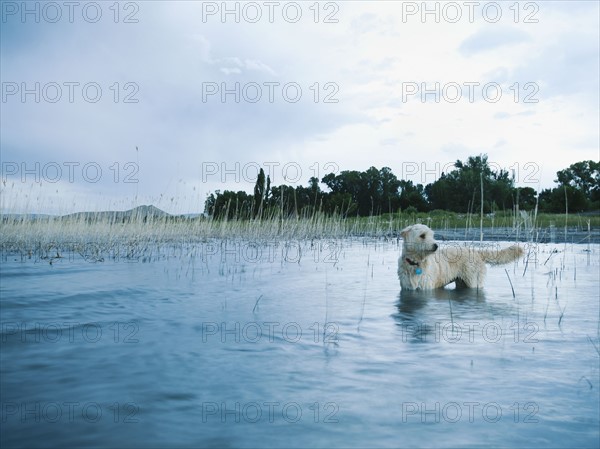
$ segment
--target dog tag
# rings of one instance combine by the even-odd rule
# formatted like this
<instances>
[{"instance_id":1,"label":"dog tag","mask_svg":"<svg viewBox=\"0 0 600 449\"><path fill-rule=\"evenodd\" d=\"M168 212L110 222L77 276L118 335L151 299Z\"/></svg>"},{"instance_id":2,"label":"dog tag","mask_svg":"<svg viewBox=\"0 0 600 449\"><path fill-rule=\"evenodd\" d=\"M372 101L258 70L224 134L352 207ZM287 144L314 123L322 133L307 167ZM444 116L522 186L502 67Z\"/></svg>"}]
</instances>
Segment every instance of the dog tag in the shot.
<instances>
[{"instance_id":1,"label":"dog tag","mask_svg":"<svg viewBox=\"0 0 600 449\"><path fill-rule=\"evenodd\" d=\"M415 272L417 275L421 275L422 273L422 269L419 267L417 267L415 271Z\"/></svg>"}]
</instances>

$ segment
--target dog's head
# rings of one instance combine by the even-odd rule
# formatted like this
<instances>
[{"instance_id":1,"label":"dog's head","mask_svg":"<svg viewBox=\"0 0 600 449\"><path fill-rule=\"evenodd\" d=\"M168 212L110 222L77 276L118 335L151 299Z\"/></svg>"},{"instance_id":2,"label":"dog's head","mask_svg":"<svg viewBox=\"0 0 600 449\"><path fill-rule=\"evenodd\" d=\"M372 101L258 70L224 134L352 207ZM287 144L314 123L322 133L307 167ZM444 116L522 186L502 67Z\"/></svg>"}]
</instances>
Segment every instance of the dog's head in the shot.
<instances>
[{"instance_id":1,"label":"dog's head","mask_svg":"<svg viewBox=\"0 0 600 449\"><path fill-rule=\"evenodd\" d=\"M401 235L403 239L404 251L407 254L415 254L424 257L438 250L438 245L435 241L433 236L434 234L432 230L427 226L422 224L416 224L408 227L401 231Z\"/></svg>"}]
</instances>

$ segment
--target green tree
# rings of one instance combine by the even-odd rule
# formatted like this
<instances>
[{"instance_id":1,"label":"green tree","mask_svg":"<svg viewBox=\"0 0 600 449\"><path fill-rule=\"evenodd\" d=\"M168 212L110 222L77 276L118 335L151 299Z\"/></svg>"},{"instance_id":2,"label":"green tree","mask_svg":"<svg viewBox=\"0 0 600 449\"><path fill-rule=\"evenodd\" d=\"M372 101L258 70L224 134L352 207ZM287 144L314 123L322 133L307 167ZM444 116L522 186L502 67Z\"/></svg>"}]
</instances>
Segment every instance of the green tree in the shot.
<instances>
[{"instance_id":1,"label":"green tree","mask_svg":"<svg viewBox=\"0 0 600 449\"><path fill-rule=\"evenodd\" d=\"M582 190L576 188L569 185L564 185L551 189L546 189L541 192L539 198L540 206L540 210L544 212L559 213L564 213L566 209L565 200L565 196L568 206L568 213L575 213L585 211L588 207L589 203Z\"/></svg>"},{"instance_id":2,"label":"green tree","mask_svg":"<svg viewBox=\"0 0 600 449\"><path fill-rule=\"evenodd\" d=\"M254 191L253 218L260 217L262 216L263 202L265 195L265 183L266 183L264 171L261 167L255 184Z\"/></svg>"},{"instance_id":3,"label":"green tree","mask_svg":"<svg viewBox=\"0 0 600 449\"><path fill-rule=\"evenodd\" d=\"M490 210L494 210L498 209L503 210L510 209L514 206L516 199L514 196L516 192L513 181L507 170L501 170L498 172L493 172L491 178L484 181L484 206Z\"/></svg>"},{"instance_id":4,"label":"green tree","mask_svg":"<svg viewBox=\"0 0 600 449\"><path fill-rule=\"evenodd\" d=\"M456 210L451 206L454 201L453 196L456 184L453 179L442 172L440 178L434 182L429 184L425 187L425 193L429 204L429 208L433 210Z\"/></svg>"},{"instance_id":5,"label":"green tree","mask_svg":"<svg viewBox=\"0 0 600 449\"><path fill-rule=\"evenodd\" d=\"M267 176L266 181L266 186L264 194L264 202L267 203L269 199L270 191L270 184L271 186L270 176Z\"/></svg>"},{"instance_id":6,"label":"green tree","mask_svg":"<svg viewBox=\"0 0 600 449\"><path fill-rule=\"evenodd\" d=\"M389 167L384 167L378 170L375 166L370 168L363 172L355 171L343 171L336 175L331 173L324 176L322 181L331 191L327 197L327 201L335 201L333 208L339 208L343 202L347 204L355 205L357 214L361 216L378 215L385 212L393 212L399 208L399 190L400 182ZM346 195L350 195L351 201L349 204ZM346 210L351 211L355 207L351 206ZM328 207L329 211L333 207Z\"/></svg>"},{"instance_id":7,"label":"green tree","mask_svg":"<svg viewBox=\"0 0 600 449\"><path fill-rule=\"evenodd\" d=\"M522 187L515 189L515 193L519 192L518 193L518 200L519 208L523 210L531 210L535 208L537 194L534 188L528 187Z\"/></svg>"},{"instance_id":8,"label":"green tree","mask_svg":"<svg viewBox=\"0 0 600 449\"><path fill-rule=\"evenodd\" d=\"M465 163L458 159L454 165L456 169L446 174L442 173L439 179L425 187L430 209L439 209L457 212L477 211L481 201L481 184L483 180L484 192L484 211L489 212L494 207L506 208L513 205L511 198L513 183L506 171L494 172L490 168L487 155L469 157Z\"/></svg>"},{"instance_id":9,"label":"green tree","mask_svg":"<svg viewBox=\"0 0 600 449\"><path fill-rule=\"evenodd\" d=\"M428 205L425 195L424 187L420 184L414 185L412 181L401 180L399 183L399 187L401 192L399 196L399 206L402 211L406 210L410 207L413 207L416 211L423 212L428 210Z\"/></svg>"},{"instance_id":10,"label":"green tree","mask_svg":"<svg viewBox=\"0 0 600 449\"><path fill-rule=\"evenodd\" d=\"M215 208L216 198L215 194L211 193L207 196L207 197L205 201L204 208L204 213L209 216L213 216ZM219 192L221 191L217 190L215 192L217 196L221 193Z\"/></svg>"},{"instance_id":11,"label":"green tree","mask_svg":"<svg viewBox=\"0 0 600 449\"><path fill-rule=\"evenodd\" d=\"M481 185L484 192L483 200L484 212L513 208L517 201L520 209L534 209L536 202L536 191L529 187L515 188L513 179L506 170L493 171L490 167L487 155L469 156L466 161L457 160L450 172L441 174L439 179L425 187L406 180L398 180L389 167L380 168L370 167L364 172L354 170L327 174L320 180L330 191L321 190L318 178L310 178L307 186L271 186L270 179L261 168L258 174L252 195L242 191L216 191L207 196L205 203L205 212L214 218L245 219L267 216L298 217L312 217L317 211L344 216L358 215L363 216L375 215L402 210L424 211L437 209L458 212L478 212L481 202ZM569 212L578 212L600 206L600 163L589 160L578 162L557 173L557 187L539 192L539 211L563 213L567 201Z\"/></svg>"},{"instance_id":12,"label":"green tree","mask_svg":"<svg viewBox=\"0 0 600 449\"><path fill-rule=\"evenodd\" d=\"M226 190L222 193L218 190L213 194L209 195L205 203L205 212L214 218L219 219L230 219L237 218L242 219L251 218L253 213L253 198L244 191L235 192Z\"/></svg>"},{"instance_id":13,"label":"green tree","mask_svg":"<svg viewBox=\"0 0 600 449\"><path fill-rule=\"evenodd\" d=\"M590 160L575 163L564 169L557 172L557 182L561 185L569 185L582 191L584 195L591 198L594 195L598 195L600 188L600 162L597 162Z\"/></svg>"},{"instance_id":14,"label":"green tree","mask_svg":"<svg viewBox=\"0 0 600 449\"><path fill-rule=\"evenodd\" d=\"M587 210L596 209L600 207L600 163L591 160L587 160L571 164L568 168L558 171L556 182L559 186L552 189L546 189L540 193L539 198L540 210L547 212L561 213L565 211L565 200L567 204L569 212L579 212Z\"/></svg>"}]
</instances>

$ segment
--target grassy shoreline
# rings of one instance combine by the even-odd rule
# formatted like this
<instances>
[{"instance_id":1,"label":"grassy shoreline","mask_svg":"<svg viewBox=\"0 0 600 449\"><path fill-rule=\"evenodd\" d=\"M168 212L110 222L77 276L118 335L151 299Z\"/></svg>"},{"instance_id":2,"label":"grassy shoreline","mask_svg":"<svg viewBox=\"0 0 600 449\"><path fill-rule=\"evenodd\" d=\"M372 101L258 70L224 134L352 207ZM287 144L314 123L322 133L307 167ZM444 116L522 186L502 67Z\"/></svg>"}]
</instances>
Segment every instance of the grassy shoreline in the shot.
<instances>
[{"instance_id":1,"label":"grassy shoreline","mask_svg":"<svg viewBox=\"0 0 600 449\"><path fill-rule=\"evenodd\" d=\"M0 264L9 260L55 263L66 260L82 260L93 263L107 261L148 262L175 257L192 264L195 259L205 262L206 257L221 252L222 257L236 251L244 258L255 251L269 253L276 247L286 261L289 244L307 255L317 247L340 248L350 241L379 239L400 245L399 233L407 225L422 222L433 228L439 241L458 241L478 243L481 237L483 242L511 242L585 244L600 244L600 227L596 225L597 217L583 221L583 217L543 217L548 223L567 222L566 228L553 223L546 227L532 226L531 220L526 215L515 221L511 227L503 220L484 221L484 227L467 226L467 221L451 221L446 217L389 217L339 218L318 216L310 219L235 220L223 221L201 218L147 217L123 221L97 220L78 218L47 218L32 220L2 220L2 232L0 236Z\"/></svg>"},{"instance_id":2,"label":"grassy shoreline","mask_svg":"<svg viewBox=\"0 0 600 449\"><path fill-rule=\"evenodd\" d=\"M536 242L600 243L600 214L588 215L540 214L535 217L526 211L519 214L505 213L485 216L480 224L480 216L435 211L428 214L386 214L381 216L344 218L318 215L308 218L275 218L267 220L216 220L202 217L190 218L170 216L133 216L128 219L110 220L107 216L49 217L30 219L1 217L0 249L16 244L28 246L39 244L70 242L106 244L119 241L132 241L162 243L174 242L189 243L206 239L287 240L291 239L302 240L308 239L366 237L396 238L404 227L416 223L423 223L434 229L441 240L466 240L479 241L482 230L483 240L527 241Z\"/></svg>"}]
</instances>

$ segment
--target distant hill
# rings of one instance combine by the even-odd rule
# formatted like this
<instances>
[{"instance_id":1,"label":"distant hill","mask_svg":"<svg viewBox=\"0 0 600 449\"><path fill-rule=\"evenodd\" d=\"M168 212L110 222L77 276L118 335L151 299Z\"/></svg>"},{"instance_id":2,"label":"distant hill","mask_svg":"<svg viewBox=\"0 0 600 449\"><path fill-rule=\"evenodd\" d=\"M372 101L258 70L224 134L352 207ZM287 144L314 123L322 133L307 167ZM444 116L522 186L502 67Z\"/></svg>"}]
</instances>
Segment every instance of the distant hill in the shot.
<instances>
[{"instance_id":1,"label":"distant hill","mask_svg":"<svg viewBox=\"0 0 600 449\"><path fill-rule=\"evenodd\" d=\"M79 212L60 216L55 216L44 214L3 214L1 218L5 221L20 220L24 221L29 220L41 220L58 219L94 221L118 221L143 220L150 218L158 218L171 217L171 215L163 211L152 205L143 205L124 211Z\"/></svg>"},{"instance_id":2,"label":"distant hill","mask_svg":"<svg viewBox=\"0 0 600 449\"><path fill-rule=\"evenodd\" d=\"M6 221L11 220L46 220L54 217L52 215L44 214L21 214L9 213L7 214L1 214L2 219Z\"/></svg>"},{"instance_id":3,"label":"distant hill","mask_svg":"<svg viewBox=\"0 0 600 449\"><path fill-rule=\"evenodd\" d=\"M160 218L172 216L152 205L143 205L124 211L112 211L90 212L80 212L61 216L62 219L89 220L94 220L123 221L144 219L151 218Z\"/></svg>"}]
</instances>

